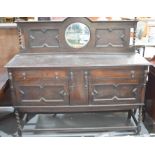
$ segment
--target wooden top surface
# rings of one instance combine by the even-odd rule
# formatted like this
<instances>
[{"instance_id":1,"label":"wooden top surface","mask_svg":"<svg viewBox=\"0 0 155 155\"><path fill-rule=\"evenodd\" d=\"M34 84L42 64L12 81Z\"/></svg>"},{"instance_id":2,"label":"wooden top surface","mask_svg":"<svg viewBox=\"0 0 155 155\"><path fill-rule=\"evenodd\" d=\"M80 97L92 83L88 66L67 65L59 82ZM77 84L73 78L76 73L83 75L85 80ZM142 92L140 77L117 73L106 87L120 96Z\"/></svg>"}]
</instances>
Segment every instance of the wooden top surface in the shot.
<instances>
[{"instance_id":1,"label":"wooden top surface","mask_svg":"<svg viewBox=\"0 0 155 155\"><path fill-rule=\"evenodd\" d=\"M80 54L76 55L74 54L70 54L64 55L66 54L56 55L46 54L48 53L44 54L25 54L17 55L12 59L11 59L5 67L10 68L25 68L30 67L34 68L41 67L93 67L112 66L139 66L150 65L150 63L145 59L138 54L137 53L125 54L118 54L112 55L108 54L103 55L99 54L90 54L92 55Z\"/></svg>"}]
</instances>

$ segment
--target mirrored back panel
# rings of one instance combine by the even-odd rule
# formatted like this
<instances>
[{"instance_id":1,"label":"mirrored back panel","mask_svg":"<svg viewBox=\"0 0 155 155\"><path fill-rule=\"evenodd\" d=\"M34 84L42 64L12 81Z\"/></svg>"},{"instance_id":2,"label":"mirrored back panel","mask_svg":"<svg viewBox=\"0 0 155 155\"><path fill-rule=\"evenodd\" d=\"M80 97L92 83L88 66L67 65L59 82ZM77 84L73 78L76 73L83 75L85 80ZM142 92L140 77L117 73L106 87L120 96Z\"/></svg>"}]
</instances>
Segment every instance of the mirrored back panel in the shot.
<instances>
[{"instance_id":1,"label":"mirrored back panel","mask_svg":"<svg viewBox=\"0 0 155 155\"><path fill-rule=\"evenodd\" d=\"M89 52L118 53L123 53L134 52L134 49L129 45L130 43L131 28L133 32L136 28L137 21L98 21L92 21L87 18L75 17L65 19L64 21L59 21L51 22L53 21L43 22L18 22L19 39L20 43L21 52L28 53L44 53L49 52L56 53L60 52L66 53L71 52L75 53L80 52L85 53Z\"/></svg>"}]
</instances>

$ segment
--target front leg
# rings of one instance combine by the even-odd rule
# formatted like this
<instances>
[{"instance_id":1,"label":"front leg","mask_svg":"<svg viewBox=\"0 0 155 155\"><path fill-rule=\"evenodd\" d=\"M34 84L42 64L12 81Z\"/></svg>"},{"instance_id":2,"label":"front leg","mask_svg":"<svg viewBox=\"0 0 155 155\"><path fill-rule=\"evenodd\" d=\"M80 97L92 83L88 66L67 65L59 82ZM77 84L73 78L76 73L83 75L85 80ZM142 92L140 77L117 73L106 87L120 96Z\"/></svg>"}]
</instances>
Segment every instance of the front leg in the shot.
<instances>
[{"instance_id":1,"label":"front leg","mask_svg":"<svg viewBox=\"0 0 155 155\"><path fill-rule=\"evenodd\" d=\"M138 116L138 121L137 130L137 134L140 134L141 129L142 117L142 106L139 107Z\"/></svg>"},{"instance_id":2,"label":"front leg","mask_svg":"<svg viewBox=\"0 0 155 155\"><path fill-rule=\"evenodd\" d=\"M15 113L17 125L17 132L19 137L23 136L22 135L22 129L21 122L18 110L16 109L15 108Z\"/></svg>"}]
</instances>

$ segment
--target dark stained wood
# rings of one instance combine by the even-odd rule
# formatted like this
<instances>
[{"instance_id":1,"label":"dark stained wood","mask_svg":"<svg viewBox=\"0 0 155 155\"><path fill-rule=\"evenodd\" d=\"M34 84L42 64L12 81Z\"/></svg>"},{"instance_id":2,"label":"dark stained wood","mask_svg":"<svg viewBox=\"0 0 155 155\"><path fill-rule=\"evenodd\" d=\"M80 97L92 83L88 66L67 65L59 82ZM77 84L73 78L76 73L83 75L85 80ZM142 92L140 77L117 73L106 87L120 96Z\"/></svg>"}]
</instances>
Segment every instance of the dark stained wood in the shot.
<instances>
[{"instance_id":1,"label":"dark stained wood","mask_svg":"<svg viewBox=\"0 0 155 155\"><path fill-rule=\"evenodd\" d=\"M70 92L70 105L88 105L88 84L86 80L88 80L87 77L88 79L87 71L85 72L82 70L81 69L79 70L73 69L75 70L71 70L70 75L70 86L69 84Z\"/></svg>"},{"instance_id":2,"label":"dark stained wood","mask_svg":"<svg viewBox=\"0 0 155 155\"><path fill-rule=\"evenodd\" d=\"M77 128L78 127L70 128L50 128L46 129L48 128L44 129L24 129L24 132L30 132L45 131L43 132L52 131L64 133L66 132L70 133L68 132L96 132L111 131L122 131L126 130L128 131L132 131L136 130L136 127L132 126L133 125L129 126L129 125L127 126L122 126L116 127L112 126L114 127L108 127L110 126L106 127L105 126L103 127L87 127L79 128L81 127Z\"/></svg>"},{"instance_id":3,"label":"dark stained wood","mask_svg":"<svg viewBox=\"0 0 155 155\"><path fill-rule=\"evenodd\" d=\"M141 103L131 104L133 103L123 104L119 104L115 103L117 104L105 105L106 104L98 105L90 105L92 106L84 105L80 106L82 105L64 106L33 106L15 106L15 108L21 112L32 113L66 113L71 112L69 113L76 112L99 112L110 111L108 112L115 111L119 111L117 112L123 111L127 111L135 108L136 109L140 106L144 105L144 102L143 104Z\"/></svg>"},{"instance_id":4,"label":"dark stained wood","mask_svg":"<svg viewBox=\"0 0 155 155\"><path fill-rule=\"evenodd\" d=\"M26 68L23 70L24 69L19 69L13 70L12 75L13 79L17 81L22 81L24 80L26 82L30 82L31 80L35 81L40 79L43 78L50 80L50 79L57 80L67 80L68 76L68 72L63 68L64 69L54 69L48 68L50 69L42 68L43 69L38 68L36 73L36 69L35 68L33 69Z\"/></svg>"},{"instance_id":5,"label":"dark stained wood","mask_svg":"<svg viewBox=\"0 0 155 155\"><path fill-rule=\"evenodd\" d=\"M34 70L28 69L26 70L16 70L16 71L12 73L12 78L15 79L15 83L14 88L15 86L16 100L17 104L31 106L35 104L37 106L42 105L42 104L46 106L49 105L62 105L69 104L69 86L67 76L67 71L63 69L58 70L44 69Z\"/></svg>"},{"instance_id":6,"label":"dark stained wood","mask_svg":"<svg viewBox=\"0 0 155 155\"><path fill-rule=\"evenodd\" d=\"M92 52L90 53L98 52L102 53L103 52L109 53L113 52L116 53L121 52L119 53L124 53L124 51L133 52L134 49L129 47L130 33L130 28L135 28L136 26L136 22L134 21L111 21L109 25L109 21L100 21L94 22L86 18L80 18L76 17L78 18L68 18L61 22L55 21L57 22L38 22L27 22L20 22L18 23L18 27L21 32L24 36L22 36L22 44L21 51L27 53L31 52L35 53L42 52L40 53L49 52L72 52L76 53L81 52ZM88 44L88 45L83 48L79 49L77 49L69 47L65 41L65 34L64 36L65 31L69 24L73 23L75 22L79 22L83 23L89 27L91 34L91 39Z\"/></svg>"},{"instance_id":7,"label":"dark stained wood","mask_svg":"<svg viewBox=\"0 0 155 155\"><path fill-rule=\"evenodd\" d=\"M140 124L142 120L141 110L144 103L144 98L145 86L149 63L138 54L134 53L134 49L129 46L130 34L130 28L134 28L137 22L133 21L119 21L93 22L86 18L68 18L62 22L24 22L18 23L18 28L20 36L21 53L17 55L6 65L11 83L11 85L13 104L16 110L16 114L18 125L18 132L21 136L21 130L18 112L35 113L50 113L73 112L87 112L110 111L131 111L134 109L139 109L138 119L136 125L137 132L140 132ZM65 41L64 35L66 27L73 22L81 22L85 24L90 28L91 36L89 43L84 48L77 49L69 47ZM125 130L127 127L123 127Z\"/></svg>"},{"instance_id":8,"label":"dark stained wood","mask_svg":"<svg viewBox=\"0 0 155 155\"><path fill-rule=\"evenodd\" d=\"M80 55L69 54L63 55L65 54L58 54L60 55L45 53L47 54L23 54L17 55L8 63L6 67L9 68L29 68L27 67L34 68L46 68L51 67L53 68L58 67L56 68L63 67L77 67L81 68L86 67L97 67L120 66L128 66L128 67L132 66L136 67L137 66L145 66L149 65L148 61L146 60L138 54L134 53L126 54L119 55L121 54L111 54L107 55L101 54L89 54L91 55L85 54L78 54ZM123 52L126 53L126 51Z\"/></svg>"}]
</instances>

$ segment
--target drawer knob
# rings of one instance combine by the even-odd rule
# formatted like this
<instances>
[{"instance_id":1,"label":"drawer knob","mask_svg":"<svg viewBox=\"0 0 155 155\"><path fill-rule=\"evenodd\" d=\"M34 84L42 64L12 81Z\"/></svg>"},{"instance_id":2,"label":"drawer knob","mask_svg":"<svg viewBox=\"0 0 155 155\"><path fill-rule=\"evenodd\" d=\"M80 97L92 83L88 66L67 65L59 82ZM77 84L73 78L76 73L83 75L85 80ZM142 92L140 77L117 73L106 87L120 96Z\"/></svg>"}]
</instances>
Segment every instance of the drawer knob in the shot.
<instances>
[{"instance_id":1,"label":"drawer knob","mask_svg":"<svg viewBox=\"0 0 155 155\"><path fill-rule=\"evenodd\" d=\"M144 71L145 83L148 81L148 75L149 71L147 70Z\"/></svg>"},{"instance_id":2,"label":"drawer knob","mask_svg":"<svg viewBox=\"0 0 155 155\"><path fill-rule=\"evenodd\" d=\"M58 93L62 96L67 96L68 95L67 92L66 92L63 90L62 90Z\"/></svg>"},{"instance_id":3,"label":"drawer knob","mask_svg":"<svg viewBox=\"0 0 155 155\"><path fill-rule=\"evenodd\" d=\"M98 92L95 88L92 93L93 97L94 96L98 94Z\"/></svg>"},{"instance_id":4,"label":"drawer knob","mask_svg":"<svg viewBox=\"0 0 155 155\"><path fill-rule=\"evenodd\" d=\"M58 79L59 77L57 71L55 74L55 79Z\"/></svg>"},{"instance_id":5,"label":"drawer knob","mask_svg":"<svg viewBox=\"0 0 155 155\"><path fill-rule=\"evenodd\" d=\"M9 79L12 80L12 74L13 73L9 72Z\"/></svg>"},{"instance_id":6,"label":"drawer knob","mask_svg":"<svg viewBox=\"0 0 155 155\"><path fill-rule=\"evenodd\" d=\"M73 81L74 75L74 73L72 72L70 72L70 77L71 81Z\"/></svg>"},{"instance_id":7,"label":"drawer knob","mask_svg":"<svg viewBox=\"0 0 155 155\"><path fill-rule=\"evenodd\" d=\"M24 81L26 78L26 73L24 71L22 74Z\"/></svg>"},{"instance_id":8,"label":"drawer knob","mask_svg":"<svg viewBox=\"0 0 155 155\"><path fill-rule=\"evenodd\" d=\"M135 77L135 71L131 71L131 78L134 79Z\"/></svg>"}]
</instances>

